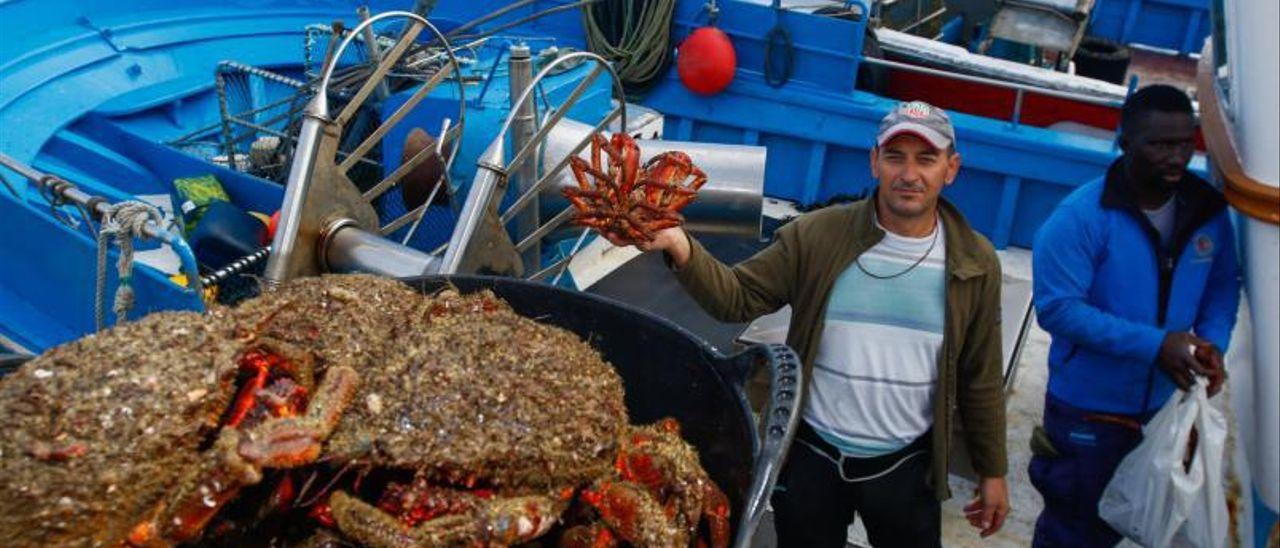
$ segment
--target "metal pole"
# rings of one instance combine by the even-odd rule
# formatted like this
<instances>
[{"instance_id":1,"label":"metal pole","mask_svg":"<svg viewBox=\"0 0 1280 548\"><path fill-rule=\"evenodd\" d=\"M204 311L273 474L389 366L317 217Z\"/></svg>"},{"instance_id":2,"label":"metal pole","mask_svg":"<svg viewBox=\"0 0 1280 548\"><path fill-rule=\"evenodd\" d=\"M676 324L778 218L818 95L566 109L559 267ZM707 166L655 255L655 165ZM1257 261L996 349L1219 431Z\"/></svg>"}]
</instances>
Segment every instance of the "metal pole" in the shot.
<instances>
[{"instance_id":1,"label":"metal pole","mask_svg":"<svg viewBox=\"0 0 1280 548\"><path fill-rule=\"evenodd\" d=\"M536 115L534 102L531 96L523 93L530 85L533 79L533 68L530 48L524 44L510 46L509 55L509 93L513 117L511 127L512 150L522 151L528 146L535 132ZM532 202L515 217L516 229L516 240L521 240L534 232L538 227L540 221L536 194ZM535 160L524 162L508 175L514 180L518 195L523 195L537 180L537 163L535 154ZM526 272L536 271L540 264L540 243L535 242L521 253ZM520 104L513 103L521 96L530 97Z\"/></svg>"},{"instance_id":2,"label":"metal pole","mask_svg":"<svg viewBox=\"0 0 1280 548\"><path fill-rule=\"evenodd\" d=\"M440 259L409 247L399 245L378 235L363 230L353 224L331 227L321 242L321 258L326 271L337 272L365 272L395 277L404 277L433 274L439 269Z\"/></svg>"},{"instance_id":3,"label":"metal pole","mask_svg":"<svg viewBox=\"0 0 1280 548\"><path fill-rule=\"evenodd\" d=\"M331 158L318 158L321 151L335 156L337 134L358 108L423 29L428 29L442 42L453 66L458 64L447 41L434 25L416 14L400 11L390 11L371 17L361 23L335 47L331 39L326 62L314 95L305 109L281 208L278 229L272 241L272 253L267 263L264 275L266 289L272 289L289 279L312 271L325 262L326 227L317 226L325 221L326 209L334 209L331 204L307 200L320 162L330 162ZM336 117L331 117L328 94L340 57L365 28L389 18L410 19L410 24L397 43L385 53L382 61ZM335 23L335 37L343 36L342 29ZM328 184L327 189L336 184L329 180L317 184ZM460 108L459 123L461 127L464 110ZM317 264L307 264L313 258ZM314 218L304 218L308 213Z\"/></svg>"},{"instance_id":4,"label":"metal pole","mask_svg":"<svg viewBox=\"0 0 1280 548\"><path fill-rule=\"evenodd\" d=\"M468 253L485 214L496 194L507 188L506 174L501 162L504 156L503 139L500 134L491 144L477 162L478 168L459 215L457 223L446 248L438 273L447 275L458 273L464 258Z\"/></svg>"},{"instance_id":5,"label":"metal pole","mask_svg":"<svg viewBox=\"0 0 1280 548\"><path fill-rule=\"evenodd\" d=\"M361 33L364 40L370 56L375 65L380 64L383 59L383 55L375 34L371 25L366 25ZM375 91L375 97L379 100L386 99L390 94L388 86L385 79L381 79ZM370 12L367 6L363 5L357 8L357 13L362 21L367 21L370 17Z\"/></svg>"},{"instance_id":6,"label":"metal pole","mask_svg":"<svg viewBox=\"0 0 1280 548\"><path fill-rule=\"evenodd\" d=\"M271 246L273 251L268 259L264 274L267 289L272 289L295 275L290 265L299 235L305 198L308 193L316 163L320 140L329 112L323 86L307 106L298 139L281 209L280 224L274 236Z\"/></svg>"}]
</instances>

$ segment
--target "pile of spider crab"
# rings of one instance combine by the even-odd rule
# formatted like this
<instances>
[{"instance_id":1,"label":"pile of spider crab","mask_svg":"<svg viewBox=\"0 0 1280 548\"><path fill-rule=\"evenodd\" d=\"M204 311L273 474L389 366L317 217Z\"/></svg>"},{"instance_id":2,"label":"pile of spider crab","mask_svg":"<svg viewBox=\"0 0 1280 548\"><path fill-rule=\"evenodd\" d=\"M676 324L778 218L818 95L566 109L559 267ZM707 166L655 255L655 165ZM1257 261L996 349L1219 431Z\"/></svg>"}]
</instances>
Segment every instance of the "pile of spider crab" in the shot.
<instances>
[{"instance_id":1,"label":"pile of spider crab","mask_svg":"<svg viewBox=\"0 0 1280 548\"><path fill-rule=\"evenodd\" d=\"M696 198L698 190L706 183L707 177L683 151L667 151L653 157L641 167L639 163L640 150L634 139L625 133L614 133L610 139L599 132L592 135L590 162L575 156L570 158L570 167L579 186L565 188L562 192L574 208L572 224L589 227L609 236L616 242L634 244L652 241L657 230L682 225L685 218L678 212Z\"/></svg>"},{"instance_id":2,"label":"pile of spider crab","mask_svg":"<svg viewBox=\"0 0 1280 548\"><path fill-rule=\"evenodd\" d=\"M0 381L0 535L8 546L162 546L188 543L212 545L413 546L536 544L566 546L726 546L729 541L729 504L671 418L646 427L628 425L621 379L598 353L573 333L520 316L491 292L422 294L396 281L361 274L301 279L237 306L203 313L161 312L51 349Z\"/></svg>"}]
</instances>

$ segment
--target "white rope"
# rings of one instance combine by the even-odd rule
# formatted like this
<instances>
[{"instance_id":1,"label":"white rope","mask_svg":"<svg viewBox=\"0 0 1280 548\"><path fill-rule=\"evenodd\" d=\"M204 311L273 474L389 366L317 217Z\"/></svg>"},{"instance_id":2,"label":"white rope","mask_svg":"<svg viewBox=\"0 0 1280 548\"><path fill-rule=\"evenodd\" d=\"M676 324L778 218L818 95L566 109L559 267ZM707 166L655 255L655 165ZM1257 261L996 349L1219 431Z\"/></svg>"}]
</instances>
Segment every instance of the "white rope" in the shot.
<instances>
[{"instance_id":1,"label":"white rope","mask_svg":"<svg viewBox=\"0 0 1280 548\"><path fill-rule=\"evenodd\" d=\"M127 319L126 314L133 306L135 297L131 284L133 265L133 238L146 238L143 230L149 220L162 227L163 216L155 206L140 201L127 201L107 206L101 218L101 226L97 234L97 273L95 289L95 319L97 331L103 329L105 321L103 306L106 281L106 262L108 247L107 237L112 237L115 243L120 249L118 260L116 264L119 283L115 291L112 309L116 317L115 323L119 324Z\"/></svg>"}]
</instances>

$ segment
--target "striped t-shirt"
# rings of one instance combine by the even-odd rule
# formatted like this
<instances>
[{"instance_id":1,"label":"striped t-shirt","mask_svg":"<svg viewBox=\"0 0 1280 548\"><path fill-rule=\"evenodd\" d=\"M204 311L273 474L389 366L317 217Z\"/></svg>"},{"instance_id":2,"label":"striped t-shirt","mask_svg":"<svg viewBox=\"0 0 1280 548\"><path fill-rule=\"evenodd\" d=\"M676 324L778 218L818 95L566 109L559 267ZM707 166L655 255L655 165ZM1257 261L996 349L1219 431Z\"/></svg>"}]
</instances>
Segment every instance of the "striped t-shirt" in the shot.
<instances>
[{"instance_id":1,"label":"striped t-shirt","mask_svg":"<svg viewBox=\"0 0 1280 548\"><path fill-rule=\"evenodd\" d=\"M939 222L934 233L923 238L902 237L886 230L884 239L865 252L839 276L830 294L804 416L816 431L845 455L864 458L887 454L901 449L926 432L932 424L937 362L942 345L945 316L945 235ZM904 271L928 252L928 256L917 266L901 276L881 280L866 273L888 277Z\"/></svg>"}]
</instances>

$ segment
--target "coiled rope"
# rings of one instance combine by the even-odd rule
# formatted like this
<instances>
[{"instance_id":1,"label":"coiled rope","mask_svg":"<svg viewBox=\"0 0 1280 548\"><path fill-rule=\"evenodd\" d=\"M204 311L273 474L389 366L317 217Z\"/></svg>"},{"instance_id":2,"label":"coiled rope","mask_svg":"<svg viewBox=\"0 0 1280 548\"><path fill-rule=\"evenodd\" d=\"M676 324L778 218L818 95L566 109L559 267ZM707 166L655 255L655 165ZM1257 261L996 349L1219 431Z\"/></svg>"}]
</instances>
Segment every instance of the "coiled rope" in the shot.
<instances>
[{"instance_id":1,"label":"coiled rope","mask_svg":"<svg viewBox=\"0 0 1280 548\"><path fill-rule=\"evenodd\" d=\"M133 265L133 238L145 238L144 227L149 222L153 222L162 227L163 216L155 206L140 201L126 201L107 206L101 218L101 226L97 233L97 272L95 290L95 321L97 330L103 330L105 321L104 298L106 279L106 264L109 236L120 249L119 255L116 265L119 282L115 292L112 309L116 317L115 323L119 324L126 320L127 312L133 307L135 295L131 286Z\"/></svg>"},{"instance_id":2,"label":"coiled rope","mask_svg":"<svg viewBox=\"0 0 1280 548\"><path fill-rule=\"evenodd\" d=\"M676 0L607 0L583 6L583 15L588 49L612 62L626 93L630 97L648 90L660 79L668 66L670 55L670 31Z\"/></svg>"}]
</instances>

